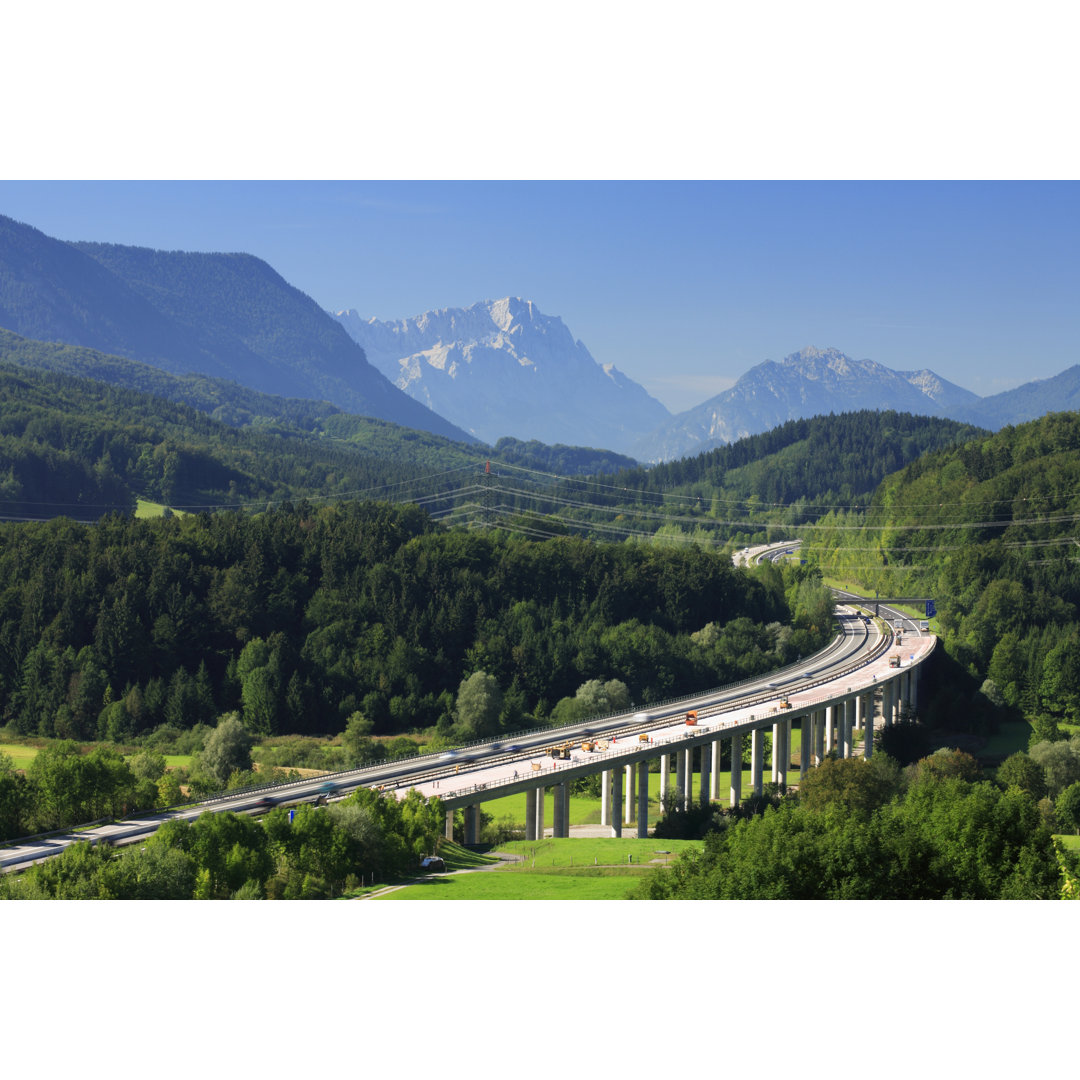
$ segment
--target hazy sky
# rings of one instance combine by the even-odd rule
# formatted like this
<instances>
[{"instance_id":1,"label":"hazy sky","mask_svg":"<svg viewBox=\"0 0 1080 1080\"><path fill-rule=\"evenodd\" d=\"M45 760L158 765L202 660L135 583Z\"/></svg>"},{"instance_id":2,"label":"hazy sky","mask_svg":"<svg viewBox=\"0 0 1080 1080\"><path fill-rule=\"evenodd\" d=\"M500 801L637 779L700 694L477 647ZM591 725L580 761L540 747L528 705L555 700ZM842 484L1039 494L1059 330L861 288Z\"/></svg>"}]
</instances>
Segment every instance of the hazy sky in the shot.
<instances>
[{"instance_id":1,"label":"hazy sky","mask_svg":"<svg viewBox=\"0 0 1080 1080\"><path fill-rule=\"evenodd\" d=\"M1059 373L1080 360L1080 185L1074 182L632 182L338 182L6 182L0 183L0 211L60 239L105 241L165 249L248 252L257 255L326 309L355 308L366 317L393 319L510 295L531 299L545 314L558 315L600 363L612 362L676 412L701 402L764 359L779 359L809 344L905 370L925 367L981 395Z\"/></svg>"}]
</instances>

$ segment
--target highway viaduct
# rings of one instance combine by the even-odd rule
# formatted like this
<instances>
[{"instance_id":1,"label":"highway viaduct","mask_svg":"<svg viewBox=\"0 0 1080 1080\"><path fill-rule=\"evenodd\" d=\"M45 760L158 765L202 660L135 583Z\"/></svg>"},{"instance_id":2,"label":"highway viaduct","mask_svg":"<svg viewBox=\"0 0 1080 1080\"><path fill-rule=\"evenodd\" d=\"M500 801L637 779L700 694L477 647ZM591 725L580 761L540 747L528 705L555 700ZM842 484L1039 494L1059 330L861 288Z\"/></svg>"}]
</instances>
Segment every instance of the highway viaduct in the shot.
<instances>
[{"instance_id":1,"label":"highway viaduct","mask_svg":"<svg viewBox=\"0 0 1080 1080\"><path fill-rule=\"evenodd\" d=\"M933 635L906 633L903 646L897 646L889 627L874 628L878 640L865 651L871 657L819 680L802 673L787 679L788 691L775 684L764 697L760 689L750 690L744 700L704 701L695 698L662 709L626 714L621 725L599 740L600 750L583 750L581 742L594 740L586 727L571 736L552 732L547 746L575 743L569 761L536 752L508 760L468 763L467 771L434 778L405 779L384 788L401 797L413 786L426 796L439 796L446 810L446 836L452 837L454 810L464 810L466 843L478 843L481 805L488 800L524 793L526 800L526 840L543 837L545 804L549 792L553 801L554 837L569 837L569 794L572 781L597 773L601 774L602 824L610 827L612 836L621 836L625 822L633 825L639 838L647 835L648 778L650 763L659 758L661 798L668 788L672 756L675 762L674 786L687 809L693 804L693 757L700 759L698 800L702 805L721 798L718 781L721 746L728 740L736 762L742 760L744 736L751 735L751 788L760 795L765 783L764 734L772 732L771 781L788 785L793 725L798 722L802 734L798 769L800 777L830 753L849 758L855 749L854 732L862 729L864 755L873 754L874 721L886 726L915 713L920 665L928 659L937 643ZM732 768L728 800L734 807L742 797L742 769ZM850 614L845 634L852 634L861 617ZM696 724L685 723L688 711L696 712ZM899 657L900 667L890 665L890 657Z\"/></svg>"}]
</instances>

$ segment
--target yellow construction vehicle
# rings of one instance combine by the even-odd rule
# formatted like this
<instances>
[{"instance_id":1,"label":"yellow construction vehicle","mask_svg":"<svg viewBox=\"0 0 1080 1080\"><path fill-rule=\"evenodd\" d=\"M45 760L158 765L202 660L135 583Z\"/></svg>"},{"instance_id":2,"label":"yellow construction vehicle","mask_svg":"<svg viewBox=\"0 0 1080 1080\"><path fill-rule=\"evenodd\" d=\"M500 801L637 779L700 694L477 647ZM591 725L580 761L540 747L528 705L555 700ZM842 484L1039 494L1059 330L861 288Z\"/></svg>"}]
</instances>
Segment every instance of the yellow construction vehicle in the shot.
<instances>
[{"instance_id":1,"label":"yellow construction vehicle","mask_svg":"<svg viewBox=\"0 0 1080 1080\"><path fill-rule=\"evenodd\" d=\"M696 710L691 710L686 713L685 724L689 726L693 726L697 724L698 720L698 715Z\"/></svg>"}]
</instances>

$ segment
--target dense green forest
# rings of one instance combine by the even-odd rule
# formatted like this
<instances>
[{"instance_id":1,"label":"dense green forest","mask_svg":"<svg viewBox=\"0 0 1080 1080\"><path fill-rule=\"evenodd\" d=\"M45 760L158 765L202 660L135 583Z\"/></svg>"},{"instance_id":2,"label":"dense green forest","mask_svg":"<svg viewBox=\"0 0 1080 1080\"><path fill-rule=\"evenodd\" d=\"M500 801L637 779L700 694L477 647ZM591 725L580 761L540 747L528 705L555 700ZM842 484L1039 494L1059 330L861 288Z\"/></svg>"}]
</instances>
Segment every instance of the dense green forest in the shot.
<instances>
[{"instance_id":1,"label":"dense green forest","mask_svg":"<svg viewBox=\"0 0 1080 1080\"><path fill-rule=\"evenodd\" d=\"M66 520L0 525L0 716L20 733L123 740L163 724L182 729L237 709L253 734L341 732L351 714L361 711L379 735L431 728L466 739L488 733L459 718L455 696L465 677L483 671L497 683L501 698L494 729L519 729L544 720L558 702L592 679L620 679L638 703L657 700L768 670L820 646L832 632L829 596L804 570L740 572L726 558L694 549L599 544L568 538L538 543L508 534L442 530L417 508L371 503L345 503L317 508L304 503L253 516L229 512L147 520L111 514L92 526Z\"/></svg>"},{"instance_id":2,"label":"dense green forest","mask_svg":"<svg viewBox=\"0 0 1080 1080\"><path fill-rule=\"evenodd\" d=\"M984 700L1018 709L1031 719L1080 720L1080 557L1077 523L1080 518L1080 413L1061 413L925 456L883 481L867 510L830 512L805 537L804 555L828 572L855 578L884 595L923 595L935 597L940 634L958 669L937 708L953 712L955 722L978 721L984 711L971 707L970 692L981 691Z\"/></svg>"},{"instance_id":3,"label":"dense green forest","mask_svg":"<svg viewBox=\"0 0 1080 1080\"><path fill-rule=\"evenodd\" d=\"M959 751L941 751L902 771L894 760L876 752L873 758L827 759L804 778L797 793L782 797L758 815L718 813L705 840L704 852L681 855L670 869L656 870L635 891L638 899L1052 899L1075 894L1076 859L1056 851L1048 823L1030 790L984 778L974 759ZM1080 805L1079 782L1070 791Z\"/></svg>"}]
</instances>

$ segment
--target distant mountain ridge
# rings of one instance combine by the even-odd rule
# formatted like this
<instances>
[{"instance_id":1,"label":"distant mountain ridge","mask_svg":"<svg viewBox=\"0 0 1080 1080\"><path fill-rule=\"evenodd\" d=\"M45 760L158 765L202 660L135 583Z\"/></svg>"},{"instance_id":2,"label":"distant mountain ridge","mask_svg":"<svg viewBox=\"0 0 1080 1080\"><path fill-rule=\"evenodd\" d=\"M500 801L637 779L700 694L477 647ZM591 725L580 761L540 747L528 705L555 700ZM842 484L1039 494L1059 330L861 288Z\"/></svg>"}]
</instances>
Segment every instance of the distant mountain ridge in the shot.
<instances>
[{"instance_id":1,"label":"distant mountain ridge","mask_svg":"<svg viewBox=\"0 0 1080 1080\"><path fill-rule=\"evenodd\" d=\"M661 462L701 453L772 429L792 420L868 409L889 410L956 420L993 429L1080 403L1080 365L1048 381L1052 388L1037 382L985 399L944 379L929 370L895 371L869 359L854 360L836 349L807 347L778 361L767 360L748 370L732 387L699 406L679 414L633 442L627 452L642 462Z\"/></svg>"},{"instance_id":2,"label":"distant mountain ridge","mask_svg":"<svg viewBox=\"0 0 1080 1080\"><path fill-rule=\"evenodd\" d=\"M367 360L361 348L311 298L289 284L266 263L251 255L172 252L99 243L70 243L54 239L29 226L0 215L0 326L32 340L58 341L136 360L175 374L197 374L234 380L274 395L325 400L348 412L371 416L469 443L475 439L392 386Z\"/></svg>"},{"instance_id":3,"label":"distant mountain ridge","mask_svg":"<svg viewBox=\"0 0 1080 1080\"><path fill-rule=\"evenodd\" d=\"M533 302L515 297L480 302L463 309L444 309L397 321L364 320L353 308L334 314L375 366L398 387L489 444L505 436L548 443L586 444L621 451L643 431L653 429L670 415L665 407L612 364L599 365L582 342L575 339L560 318L543 314Z\"/></svg>"}]
</instances>

